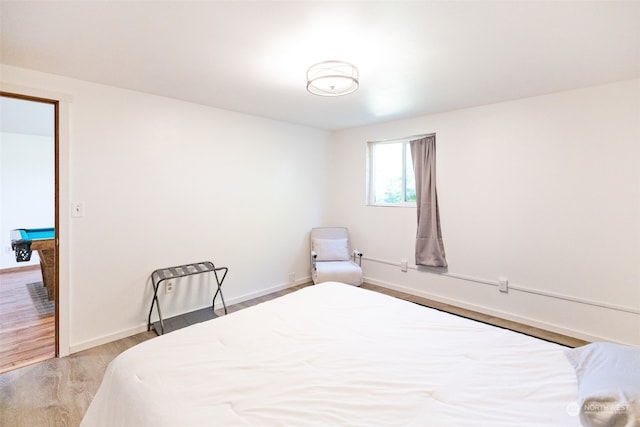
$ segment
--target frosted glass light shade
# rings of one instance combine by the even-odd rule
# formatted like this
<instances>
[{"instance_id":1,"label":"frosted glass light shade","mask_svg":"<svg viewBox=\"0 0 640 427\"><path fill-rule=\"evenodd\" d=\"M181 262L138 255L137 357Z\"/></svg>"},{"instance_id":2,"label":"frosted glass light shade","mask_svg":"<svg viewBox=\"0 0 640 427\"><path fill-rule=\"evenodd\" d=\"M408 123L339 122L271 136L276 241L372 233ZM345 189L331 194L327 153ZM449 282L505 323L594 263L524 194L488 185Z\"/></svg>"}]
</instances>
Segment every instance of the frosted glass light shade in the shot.
<instances>
[{"instance_id":1,"label":"frosted glass light shade","mask_svg":"<svg viewBox=\"0 0 640 427\"><path fill-rule=\"evenodd\" d=\"M351 64L341 61L332 60L318 63L311 66L307 72L307 89L310 93L321 96L339 96L351 93L358 89L359 85L359 77L357 68Z\"/></svg>"}]
</instances>

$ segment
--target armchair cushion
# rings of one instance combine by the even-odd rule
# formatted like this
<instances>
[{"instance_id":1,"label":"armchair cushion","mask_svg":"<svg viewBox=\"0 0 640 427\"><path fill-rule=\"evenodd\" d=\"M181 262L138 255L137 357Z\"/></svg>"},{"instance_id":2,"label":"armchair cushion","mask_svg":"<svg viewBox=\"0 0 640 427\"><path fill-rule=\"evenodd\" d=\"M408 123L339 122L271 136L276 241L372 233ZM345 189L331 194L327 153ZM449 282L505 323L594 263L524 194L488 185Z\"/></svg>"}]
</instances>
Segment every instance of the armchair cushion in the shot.
<instances>
[{"instance_id":1,"label":"armchair cushion","mask_svg":"<svg viewBox=\"0 0 640 427\"><path fill-rule=\"evenodd\" d=\"M313 251L317 254L316 261L349 261L348 243L347 239L325 239L313 238L312 241L313 247Z\"/></svg>"},{"instance_id":2,"label":"armchair cushion","mask_svg":"<svg viewBox=\"0 0 640 427\"><path fill-rule=\"evenodd\" d=\"M356 286L360 286L363 281L363 276L362 269L356 264L350 261L331 261L327 262L320 262L316 263L317 269L311 272L314 283L319 283L331 281L337 281Z\"/></svg>"}]
</instances>

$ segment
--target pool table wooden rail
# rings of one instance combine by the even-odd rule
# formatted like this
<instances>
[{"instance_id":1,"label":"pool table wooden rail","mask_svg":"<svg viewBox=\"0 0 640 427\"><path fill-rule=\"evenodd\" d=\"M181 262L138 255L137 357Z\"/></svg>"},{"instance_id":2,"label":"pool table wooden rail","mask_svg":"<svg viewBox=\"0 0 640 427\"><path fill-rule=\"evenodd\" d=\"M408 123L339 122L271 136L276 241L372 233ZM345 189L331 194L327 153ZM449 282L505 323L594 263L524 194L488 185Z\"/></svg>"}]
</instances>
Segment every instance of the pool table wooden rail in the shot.
<instances>
[{"instance_id":1,"label":"pool table wooden rail","mask_svg":"<svg viewBox=\"0 0 640 427\"><path fill-rule=\"evenodd\" d=\"M56 287L55 280L55 234L50 238L42 239L44 238L29 239L28 235L29 229L16 229L10 231L11 243L12 248L15 252L17 262L25 262L31 260L31 255L34 250L38 252L43 281L43 284L47 290L49 300L55 300ZM31 229L36 231L41 229Z\"/></svg>"}]
</instances>

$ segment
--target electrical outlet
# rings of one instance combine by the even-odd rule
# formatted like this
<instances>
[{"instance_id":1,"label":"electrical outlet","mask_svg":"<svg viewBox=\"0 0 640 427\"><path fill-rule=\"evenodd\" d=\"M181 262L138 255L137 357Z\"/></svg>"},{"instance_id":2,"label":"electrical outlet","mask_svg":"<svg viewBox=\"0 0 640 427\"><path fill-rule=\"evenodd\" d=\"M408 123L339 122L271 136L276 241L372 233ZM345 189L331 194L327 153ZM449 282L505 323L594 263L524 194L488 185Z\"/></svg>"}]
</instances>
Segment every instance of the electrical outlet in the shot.
<instances>
[{"instance_id":1,"label":"electrical outlet","mask_svg":"<svg viewBox=\"0 0 640 427\"><path fill-rule=\"evenodd\" d=\"M507 293L508 291L508 279L503 277L500 277L498 280L498 288L500 292Z\"/></svg>"},{"instance_id":2,"label":"electrical outlet","mask_svg":"<svg viewBox=\"0 0 640 427\"><path fill-rule=\"evenodd\" d=\"M402 260L401 263L401 271L403 272L407 272L408 268L408 261L406 260Z\"/></svg>"},{"instance_id":3,"label":"electrical outlet","mask_svg":"<svg viewBox=\"0 0 640 427\"><path fill-rule=\"evenodd\" d=\"M165 292L168 293L173 293L174 291L174 283L172 282L167 282L165 286Z\"/></svg>"}]
</instances>

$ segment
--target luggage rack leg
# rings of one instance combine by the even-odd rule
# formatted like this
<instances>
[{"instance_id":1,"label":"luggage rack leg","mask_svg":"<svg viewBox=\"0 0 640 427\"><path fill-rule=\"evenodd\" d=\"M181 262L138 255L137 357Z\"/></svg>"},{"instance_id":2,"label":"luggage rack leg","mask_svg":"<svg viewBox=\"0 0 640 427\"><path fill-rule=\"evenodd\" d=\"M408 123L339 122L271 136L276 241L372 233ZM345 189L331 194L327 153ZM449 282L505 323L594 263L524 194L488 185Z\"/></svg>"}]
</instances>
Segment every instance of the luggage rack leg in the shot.
<instances>
[{"instance_id":1,"label":"luggage rack leg","mask_svg":"<svg viewBox=\"0 0 640 427\"><path fill-rule=\"evenodd\" d=\"M223 296L221 287L224 280L228 271L227 267L222 267L222 268L214 270L214 274L216 279L217 285L217 289L212 301L212 308L214 311L215 304L215 300L219 292L221 298L224 310L225 315L227 314L227 310L225 302ZM218 276L218 270L222 270L223 272L222 276L220 279Z\"/></svg>"},{"instance_id":2,"label":"luggage rack leg","mask_svg":"<svg viewBox=\"0 0 640 427\"><path fill-rule=\"evenodd\" d=\"M157 295L159 287L161 280L157 283L153 282L153 274L152 276L152 281L154 289L154 294L149 312L148 317L147 331L150 331L152 326L151 319L153 309L154 305L156 306L159 318L159 323L163 334L164 332L164 325L162 316L160 306Z\"/></svg>"}]
</instances>

